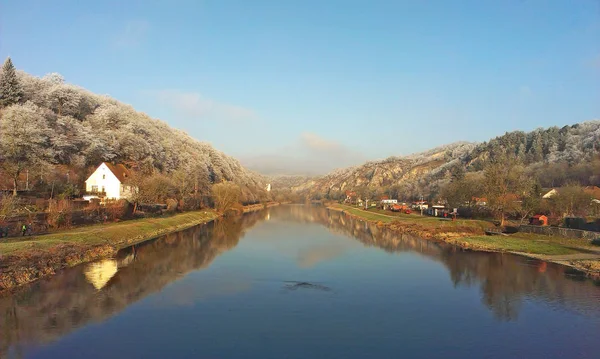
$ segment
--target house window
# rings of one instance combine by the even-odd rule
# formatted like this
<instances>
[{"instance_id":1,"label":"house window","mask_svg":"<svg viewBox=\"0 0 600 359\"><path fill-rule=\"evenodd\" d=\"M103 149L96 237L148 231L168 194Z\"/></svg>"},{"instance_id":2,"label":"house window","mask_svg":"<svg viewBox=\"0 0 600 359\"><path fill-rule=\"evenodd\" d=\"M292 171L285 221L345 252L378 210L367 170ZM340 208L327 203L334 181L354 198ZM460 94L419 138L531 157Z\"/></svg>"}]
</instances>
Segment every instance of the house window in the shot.
<instances>
[{"instance_id":1,"label":"house window","mask_svg":"<svg viewBox=\"0 0 600 359\"><path fill-rule=\"evenodd\" d=\"M105 186L102 186L102 193L106 192L105 191Z\"/></svg>"},{"instance_id":2,"label":"house window","mask_svg":"<svg viewBox=\"0 0 600 359\"><path fill-rule=\"evenodd\" d=\"M91 191L94 192L98 192L98 186L96 185L92 185L91 187Z\"/></svg>"},{"instance_id":3,"label":"house window","mask_svg":"<svg viewBox=\"0 0 600 359\"><path fill-rule=\"evenodd\" d=\"M102 177L102 179L105 179L105 174L103 174Z\"/></svg>"}]
</instances>

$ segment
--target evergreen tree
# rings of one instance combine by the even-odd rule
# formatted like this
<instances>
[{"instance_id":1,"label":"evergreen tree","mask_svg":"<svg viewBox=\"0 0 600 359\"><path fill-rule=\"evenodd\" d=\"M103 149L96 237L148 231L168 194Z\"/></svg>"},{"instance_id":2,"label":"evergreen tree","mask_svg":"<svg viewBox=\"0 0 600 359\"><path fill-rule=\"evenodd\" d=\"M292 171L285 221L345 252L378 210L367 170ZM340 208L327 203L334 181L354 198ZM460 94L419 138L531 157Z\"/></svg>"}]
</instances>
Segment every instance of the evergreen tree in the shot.
<instances>
[{"instance_id":1,"label":"evergreen tree","mask_svg":"<svg viewBox=\"0 0 600 359\"><path fill-rule=\"evenodd\" d=\"M0 79L0 107L6 107L13 104L20 102L23 96L23 91L16 74L16 70L9 56L2 67L2 75Z\"/></svg>"}]
</instances>

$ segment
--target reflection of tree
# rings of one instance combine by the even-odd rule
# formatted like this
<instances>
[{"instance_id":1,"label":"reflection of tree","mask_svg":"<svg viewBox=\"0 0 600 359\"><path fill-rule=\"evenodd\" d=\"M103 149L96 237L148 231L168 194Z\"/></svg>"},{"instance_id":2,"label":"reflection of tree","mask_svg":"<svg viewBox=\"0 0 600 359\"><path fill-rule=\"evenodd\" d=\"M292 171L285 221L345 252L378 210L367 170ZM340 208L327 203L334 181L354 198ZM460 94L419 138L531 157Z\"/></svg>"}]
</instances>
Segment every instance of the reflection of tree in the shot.
<instances>
[{"instance_id":1,"label":"reflection of tree","mask_svg":"<svg viewBox=\"0 0 600 359\"><path fill-rule=\"evenodd\" d=\"M482 294L482 303L490 309L499 320L515 320L518 316L520 308L525 298L532 297L563 306L569 309L588 314L591 310L596 315L600 315L589 302L600 295L599 289L590 281L576 281L565 275L567 270L564 266L549 265L544 262L506 254L467 251L444 243L438 243L387 230L336 211L329 211L322 207L312 207L309 215L296 208L285 214L291 216L298 214L302 220L309 217L327 227L331 231L355 238L366 246L374 246L389 252L401 252L408 251L415 252L442 263L448 268L451 279L455 286L479 286Z\"/></svg>"},{"instance_id":2,"label":"reflection of tree","mask_svg":"<svg viewBox=\"0 0 600 359\"><path fill-rule=\"evenodd\" d=\"M117 256L118 272L98 291L87 281L82 267L64 271L54 277L36 282L11 296L0 297L0 358L12 346L18 350L18 343L44 343L66 334L80 326L103 320L121 311L129 305L161 289L191 271L207 267L222 253L235 247L246 230L265 218L265 212L254 212L238 218L225 218L212 224L169 235L122 251ZM532 297L586 314L599 315L596 302L600 292L590 281L577 282L565 276L565 268L515 256L490 253L468 252L446 244L423 240L417 237L390 231L325 208L292 205L270 208L270 221L289 221L305 223L320 223L331 231L355 238L366 246L380 248L388 252L414 252L444 264L448 269L451 280L457 286L480 286L482 301L499 319L510 320L517 318L524 298Z\"/></svg>"},{"instance_id":3,"label":"reflection of tree","mask_svg":"<svg viewBox=\"0 0 600 359\"><path fill-rule=\"evenodd\" d=\"M186 231L175 233L120 251L116 259L120 269L99 292L84 276L85 266L73 268L62 272L51 278L36 282L22 289L13 295L0 297L0 312L3 318L0 322L0 358L14 345L18 349L20 343L41 343L50 341L88 323L101 321L119 312L131 304L153 293L157 292L170 283L182 277L187 273L209 266L218 255L235 247L246 229L251 227L264 218L264 213L257 212L238 217L232 217L216 221L212 224L192 228Z\"/></svg>"}]
</instances>

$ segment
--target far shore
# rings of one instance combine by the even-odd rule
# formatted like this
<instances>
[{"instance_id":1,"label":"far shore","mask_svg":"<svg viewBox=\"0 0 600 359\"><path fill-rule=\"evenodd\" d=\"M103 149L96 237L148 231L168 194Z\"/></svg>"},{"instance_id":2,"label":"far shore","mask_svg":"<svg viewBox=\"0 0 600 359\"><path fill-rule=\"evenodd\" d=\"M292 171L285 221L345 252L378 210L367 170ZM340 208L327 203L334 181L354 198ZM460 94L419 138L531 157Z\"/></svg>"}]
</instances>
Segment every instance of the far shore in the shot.
<instances>
[{"instance_id":1,"label":"far shore","mask_svg":"<svg viewBox=\"0 0 600 359\"><path fill-rule=\"evenodd\" d=\"M600 278L600 248L584 240L534 234L530 233L517 233L506 236L491 236L485 235L485 229L492 226L492 222L464 219L453 221L416 214L407 214L359 209L352 206L336 203L325 203L330 210L341 211L349 215L401 233L410 233L425 239L446 242L468 250L509 253L519 255L568 266L582 272L591 277Z\"/></svg>"}]
</instances>

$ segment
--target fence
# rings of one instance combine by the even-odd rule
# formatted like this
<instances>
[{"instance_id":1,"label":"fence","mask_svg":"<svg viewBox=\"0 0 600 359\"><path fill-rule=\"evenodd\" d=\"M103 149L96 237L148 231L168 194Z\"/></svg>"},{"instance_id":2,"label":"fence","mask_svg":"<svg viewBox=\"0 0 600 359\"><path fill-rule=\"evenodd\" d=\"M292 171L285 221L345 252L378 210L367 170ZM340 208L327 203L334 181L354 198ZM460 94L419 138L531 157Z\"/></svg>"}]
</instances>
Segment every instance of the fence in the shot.
<instances>
[{"instance_id":1,"label":"fence","mask_svg":"<svg viewBox=\"0 0 600 359\"><path fill-rule=\"evenodd\" d=\"M519 231L529 233L533 233L547 235L559 236L568 238L583 239L591 241L600 238L600 232L587 231L583 230L564 228L565 227L544 226L524 225L519 226Z\"/></svg>"}]
</instances>

